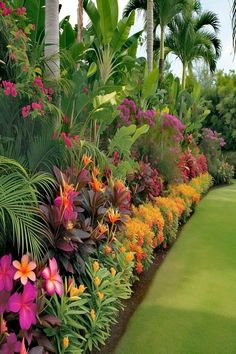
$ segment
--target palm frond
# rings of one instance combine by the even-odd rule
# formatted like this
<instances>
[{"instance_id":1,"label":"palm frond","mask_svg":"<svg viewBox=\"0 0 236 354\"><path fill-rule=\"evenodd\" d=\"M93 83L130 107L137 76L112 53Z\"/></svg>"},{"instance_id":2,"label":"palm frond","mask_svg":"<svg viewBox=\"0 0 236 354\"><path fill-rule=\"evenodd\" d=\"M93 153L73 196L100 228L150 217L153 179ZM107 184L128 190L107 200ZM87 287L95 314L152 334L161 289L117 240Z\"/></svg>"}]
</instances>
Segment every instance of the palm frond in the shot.
<instances>
[{"instance_id":1,"label":"palm frond","mask_svg":"<svg viewBox=\"0 0 236 354\"><path fill-rule=\"evenodd\" d=\"M39 191L41 190L50 194L54 181L50 176L45 174L29 176L25 168L15 161L0 155L0 214L1 234L5 233L5 242L12 247L15 245L18 254L22 254L26 252L30 252L36 260L44 256L46 246L44 242L46 235L48 235L48 230L38 206L38 201L41 196Z\"/></svg>"},{"instance_id":2,"label":"palm frond","mask_svg":"<svg viewBox=\"0 0 236 354\"><path fill-rule=\"evenodd\" d=\"M204 11L204 12L199 15L201 16L198 16L195 23L195 27L196 31L206 26L211 26L214 30L217 33L220 29L220 22L218 17L214 12L210 11Z\"/></svg>"}]
</instances>

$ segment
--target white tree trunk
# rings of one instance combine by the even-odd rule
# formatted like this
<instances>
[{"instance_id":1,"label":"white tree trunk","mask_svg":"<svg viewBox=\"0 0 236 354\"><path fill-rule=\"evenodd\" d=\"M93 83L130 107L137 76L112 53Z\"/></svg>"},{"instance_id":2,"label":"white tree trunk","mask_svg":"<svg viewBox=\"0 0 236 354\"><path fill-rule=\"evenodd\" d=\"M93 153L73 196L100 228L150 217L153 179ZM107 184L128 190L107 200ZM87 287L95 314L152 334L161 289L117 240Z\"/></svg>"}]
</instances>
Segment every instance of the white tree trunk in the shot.
<instances>
[{"instance_id":1,"label":"white tree trunk","mask_svg":"<svg viewBox=\"0 0 236 354\"><path fill-rule=\"evenodd\" d=\"M83 36L83 0L78 0L77 18L78 30L77 40L79 43L82 42Z\"/></svg>"},{"instance_id":2,"label":"white tree trunk","mask_svg":"<svg viewBox=\"0 0 236 354\"><path fill-rule=\"evenodd\" d=\"M153 70L153 32L154 28L153 21L153 0L147 0L147 10L146 14L147 18L147 58L148 70L149 72Z\"/></svg>"},{"instance_id":3,"label":"white tree trunk","mask_svg":"<svg viewBox=\"0 0 236 354\"><path fill-rule=\"evenodd\" d=\"M49 79L59 78L60 74L60 67L59 44L59 0L46 0L45 28L45 56L47 60L47 75Z\"/></svg>"}]
</instances>

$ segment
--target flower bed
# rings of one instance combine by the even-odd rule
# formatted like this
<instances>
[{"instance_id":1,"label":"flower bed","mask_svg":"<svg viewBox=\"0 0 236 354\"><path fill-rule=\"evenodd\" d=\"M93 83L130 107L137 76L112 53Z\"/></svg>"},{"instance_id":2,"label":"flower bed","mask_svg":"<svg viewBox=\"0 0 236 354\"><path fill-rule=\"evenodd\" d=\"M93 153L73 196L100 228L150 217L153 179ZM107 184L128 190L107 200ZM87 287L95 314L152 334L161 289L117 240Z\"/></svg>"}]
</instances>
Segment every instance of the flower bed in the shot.
<instances>
[{"instance_id":1,"label":"flower bed","mask_svg":"<svg viewBox=\"0 0 236 354\"><path fill-rule=\"evenodd\" d=\"M113 242L108 244L104 243L97 250L96 254L91 255L85 263L85 268L79 277L68 276L60 277L57 261L51 257L48 264L34 263L27 254L22 257L20 262L12 259L10 254L3 256L0 260L0 300L1 329L0 344L2 353L18 352L26 354L26 347L31 348L29 353L41 353L48 352L67 353L76 352L85 353L99 347L108 338L110 325L115 322L115 316L122 304L121 300L129 298L131 294L131 286L137 275L148 268L152 261L154 250L158 247L166 247L176 237L179 225L186 220L183 215L189 216L191 212L204 194L210 188L212 181L211 177L207 173L195 178L188 184L183 184L171 186L167 197L157 197L151 202L132 208L132 213L125 222L125 227L117 233ZM73 189L64 183L64 190L61 190L61 197L57 197L54 204L57 209ZM69 203L64 216L65 227L74 219L73 203L69 207ZM73 194L71 200L77 195Z\"/></svg>"}]
</instances>

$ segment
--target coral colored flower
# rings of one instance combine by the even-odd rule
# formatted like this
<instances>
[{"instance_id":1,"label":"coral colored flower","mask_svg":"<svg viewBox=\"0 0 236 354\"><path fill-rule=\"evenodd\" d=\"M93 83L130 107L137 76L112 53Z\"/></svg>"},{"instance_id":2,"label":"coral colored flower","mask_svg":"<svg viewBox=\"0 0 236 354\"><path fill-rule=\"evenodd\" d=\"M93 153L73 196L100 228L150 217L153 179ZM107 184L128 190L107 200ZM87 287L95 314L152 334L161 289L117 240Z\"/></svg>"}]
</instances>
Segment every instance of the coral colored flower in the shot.
<instances>
[{"instance_id":1,"label":"coral colored flower","mask_svg":"<svg viewBox=\"0 0 236 354\"><path fill-rule=\"evenodd\" d=\"M57 263L55 258L51 258L53 259L49 259L49 267L45 268L42 273L42 277L46 280L46 289L49 295L51 296L56 293L60 296L62 296L63 292L63 285L61 277L59 274L58 267Z\"/></svg>"},{"instance_id":2,"label":"coral colored flower","mask_svg":"<svg viewBox=\"0 0 236 354\"><path fill-rule=\"evenodd\" d=\"M68 135L64 132L62 132L61 135L62 140L64 141L66 145L69 149L73 147L73 139Z\"/></svg>"},{"instance_id":3,"label":"coral colored flower","mask_svg":"<svg viewBox=\"0 0 236 354\"><path fill-rule=\"evenodd\" d=\"M26 285L28 280L29 279L34 282L36 280L36 276L34 272L33 271L36 267L36 263L32 261L30 263L29 260L29 256L27 255L23 255L21 259L21 263L18 261L13 261L13 265L17 270L14 276L14 280L21 279L21 283L24 285Z\"/></svg>"},{"instance_id":4,"label":"coral colored flower","mask_svg":"<svg viewBox=\"0 0 236 354\"><path fill-rule=\"evenodd\" d=\"M103 185L94 175L92 172L92 182L90 182L90 184L92 188L95 192L100 192L104 189L102 187Z\"/></svg>"},{"instance_id":5,"label":"coral colored flower","mask_svg":"<svg viewBox=\"0 0 236 354\"><path fill-rule=\"evenodd\" d=\"M3 314L6 310L7 312L8 306L8 301L10 297L10 292L6 291L7 290L2 290L0 293L0 314Z\"/></svg>"},{"instance_id":6,"label":"coral colored flower","mask_svg":"<svg viewBox=\"0 0 236 354\"><path fill-rule=\"evenodd\" d=\"M6 333L8 330L6 323L6 322L1 315L0 322L0 335Z\"/></svg>"},{"instance_id":7,"label":"coral colored flower","mask_svg":"<svg viewBox=\"0 0 236 354\"><path fill-rule=\"evenodd\" d=\"M23 338L21 343L20 350L20 354L27 354L27 351L25 345L25 338Z\"/></svg>"},{"instance_id":8,"label":"coral colored flower","mask_svg":"<svg viewBox=\"0 0 236 354\"><path fill-rule=\"evenodd\" d=\"M126 252L126 249L123 245L120 249L121 254L122 253Z\"/></svg>"},{"instance_id":9,"label":"coral colored flower","mask_svg":"<svg viewBox=\"0 0 236 354\"><path fill-rule=\"evenodd\" d=\"M139 263L136 263L135 268L136 271L139 275L143 270L143 266L141 262L137 262Z\"/></svg>"},{"instance_id":10,"label":"coral colored flower","mask_svg":"<svg viewBox=\"0 0 236 354\"><path fill-rule=\"evenodd\" d=\"M19 313L19 320L21 329L26 330L30 328L32 324L36 324L36 319L37 305L33 302L36 298L36 287L30 283L27 283L24 287L23 293L14 293L10 298L8 304L8 310L15 313Z\"/></svg>"},{"instance_id":11,"label":"coral colored flower","mask_svg":"<svg viewBox=\"0 0 236 354\"><path fill-rule=\"evenodd\" d=\"M10 333L7 337L6 342L1 346L1 350L0 352L3 354L14 354L15 352L19 353L21 345L21 344L18 340L17 342L17 338L15 334L16 333Z\"/></svg>"},{"instance_id":12,"label":"coral colored flower","mask_svg":"<svg viewBox=\"0 0 236 354\"><path fill-rule=\"evenodd\" d=\"M0 260L0 290L1 292L4 288L7 291L11 291L13 287L13 281L14 269L12 265L11 264L12 260L12 256L10 255L4 255Z\"/></svg>"},{"instance_id":13,"label":"coral colored flower","mask_svg":"<svg viewBox=\"0 0 236 354\"><path fill-rule=\"evenodd\" d=\"M31 110L31 106L29 105L23 107L22 108L21 112L23 117L26 118L29 116Z\"/></svg>"},{"instance_id":14,"label":"coral colored flower","mask_svg":"<svg viewBox=\"0 0 236 354\"><path fill-rule=\"evenodd\" d=\"M116 273L116 271L112 266L110 270L113 277L115 277Z\"/></svg>"},{"instance_id":15,"label":"coral colored flower","mask_svg":"<svg viewBox=\"0 0 236 354\"><path fill-rule=\"evenodd\" d=\"M2 81L3 86L4 90L4 94L7 96L17 97L17 93L16 88L14 83L7 81Z\"/></svg>"},{"instance_id":16,"label":"coral colored flower","mask_svg":"<svg viewBox=\"0 0 236 354\"><path fill-rule=\"evenodd\" d=\"M95 321L96 317L96 315L94 309L91 309L90 314L93 321Z\"/></svg>"},{"instance_id":17,"label":"coral colored flower","mask_svg":"<svg viewBox=\"0 0 236 354\"><path fill-rule=\"evenodd\" d=\"M108 231L108 226L102 223L99 223L98 221L98 231L100 235L102 235Z\"/></svg>"},{"instance_id":18,"label":"coral colored flower","mask_svg":"<svg viewBox=\"0 0 236 354\"><path fill-rule=\"evenodd\" d=\"M94 272L97 272L99 269L99 263L96 261L94 261L93 264L93 268Z\"/></svg>"},{"instance_id":19,"label":"coral colored flower","mask_svg":"<svg viewBox=\"0 0 236 354\"><path fill-rule=\"evenodd\" d=\"M107 255L111 253L111 247L107 245L106 245L104 249L105 254L107 254Z\"/></svg>"},{"instance_id":20,"label":"coral colored flower","mask_svg":"<svg viewBox=\"0 0 236 354\"><path fill-rule=\"evenodd\" d=\"M97 177L100 173L99 169L95 167L94 166L92 171L94 176Z\"/></svg>"},{"instance_id":21,"label":"coral colored flower","mask_svg":"<svg viewBox=\"0 0 236 354\"><path fill-rule=\"evenodd\" d=\"M83 162L86 168L92 161L92 158L91 157L86 155L85 153L82 158Z\"/></svg>"},{"instance_id":22,"label":"coral colored flower","mask_svg":"<svg viewBox=\"0 0 236 354\"><path fill-rule=\"evenodd\" d=\"M111 223L113 224L120 220L120 214L117 210L115 211L114 209L110 208L107 213L108 218L110 222Z\"/></svg>"},{"instance_id":23,"label":"coral colored flower","mask_svg":"<svg viewBox=\"0 0 236 354\"><path fill-rule=\"evenodd\" d=\"M63 345L64 349L67 349L69 345L69 339L67 336L63 338Z\"/></svg>"}]
</instances>

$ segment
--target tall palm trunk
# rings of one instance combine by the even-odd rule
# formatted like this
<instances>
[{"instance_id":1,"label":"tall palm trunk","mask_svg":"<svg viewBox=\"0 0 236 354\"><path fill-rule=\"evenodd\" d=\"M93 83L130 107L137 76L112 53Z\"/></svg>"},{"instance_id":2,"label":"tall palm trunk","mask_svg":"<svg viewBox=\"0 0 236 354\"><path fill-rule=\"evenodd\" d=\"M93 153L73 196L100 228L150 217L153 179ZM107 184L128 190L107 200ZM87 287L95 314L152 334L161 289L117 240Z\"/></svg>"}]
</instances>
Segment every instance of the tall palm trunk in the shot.
<instances>
[{"instance_id":1,"label":"tall palm trunk","mask_svg":"<svg viewBox=\"0 0 236 354\"><path fill-rule=\"evenodd\" d=\"M60 68L59 45L59 0L46 0L45 26L45 56L48 60L47 65L48 66L47 75L49 79L58 78L60 75Z\"/></svg>"},{"instance_id":2,"label":"tall palm trunk","mask_svg":"<svg viewBox=\"0 0 236 354\"><path fill-rule=\"evenodd\" d=\"M153 21L153 0L147 0L147 14L146 12L147 20L147 58L148 70L149 72L153 70L153 32L154 28Z\"/></svg>"},{"instance_id":3,"label":"tall palm trunk","mask_svg":"<svg viewBox=\"0 0 236 354\"><path fill-rule=\"evenodd\" d=\"M186 82L186 65L184 62L182 65L182 83L181 87L182 85L182 90L186 89L185 88Z\"/></svg>"},{"instance_id":4,"label":"tall palm trunk","mask_svg":"<svg viewBox=\"0 0 236 354\"><path fill-rule=\"evenodd\" d=\"M165 53L164 48L164 26L161 26L160 31L160 50L159 67L159 82L161 83L163 81L164 65L164 57Z\"/></svg>"},{"instance_id":5,"label":"tall palm trunk","mask_svg":"<svg viewBox=\"0 0 236 354\"><path fill-rule=\"evenodd\" d=\"M83 0L78 0L77 16L78 32L77 36L77 40L79 43L82 42L83 38Z\"/></svg>"}]
</instances>

